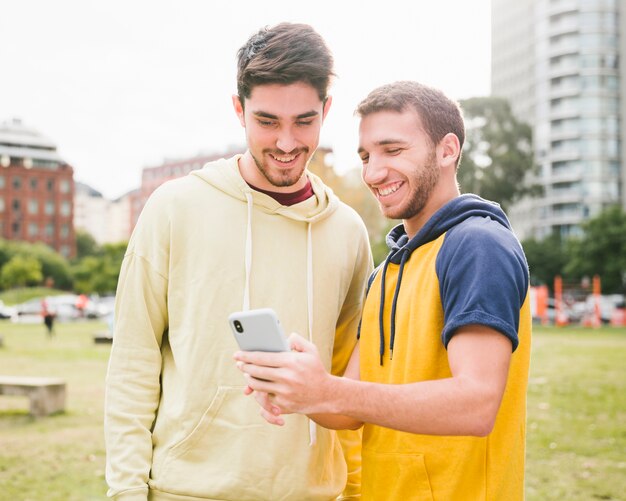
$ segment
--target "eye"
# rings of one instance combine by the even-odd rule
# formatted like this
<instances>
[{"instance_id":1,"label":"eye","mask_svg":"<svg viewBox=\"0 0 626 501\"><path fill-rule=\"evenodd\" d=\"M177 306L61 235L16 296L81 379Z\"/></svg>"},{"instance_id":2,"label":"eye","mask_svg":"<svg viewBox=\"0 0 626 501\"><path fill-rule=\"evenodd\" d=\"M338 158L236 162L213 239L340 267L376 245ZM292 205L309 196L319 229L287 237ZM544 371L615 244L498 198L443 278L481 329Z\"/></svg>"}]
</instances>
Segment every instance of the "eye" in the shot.
<instances>
[{"instance_id":1,"label":"eye","mask_svg":"<svg viewBox=\"0 0 626 501\"><path fill-rule=\"evenodd\" d=\"M386 153L390 155L397 155L402 151L401 148L390 148L386 150Z\"/></svg>"},{"instance_id":2,"label":"eye","mask_svg":"<svg viewBox=\"0 0 626 501\"><path fill-rule=\"evenodd\" d=\"M313 122L313 120L298 120L296 123L296 125L304 127L304 126L308 126L312 124Z\"/></svg>"},{"instance_id":3,"label":"eye","mask_svg":"<svg viewBox=\"0 0 626 501\"><path fill-rule=\"evenodd\" d=\"M367 154L362 154L364 155L360 155L361 160L363 164L367 164L369 160L369 155Z\"/></svg>"},{"instance_id":4,"label":"eye","mask_svg":"<svg viewBox=\"0 0 626 501\"><path fill-rule=\"evenodd\" d=\"M272 120L257 119L257 122L260 126L265 127L272 127L276 126L276 122Z\"/></svg>"}]
</instances>

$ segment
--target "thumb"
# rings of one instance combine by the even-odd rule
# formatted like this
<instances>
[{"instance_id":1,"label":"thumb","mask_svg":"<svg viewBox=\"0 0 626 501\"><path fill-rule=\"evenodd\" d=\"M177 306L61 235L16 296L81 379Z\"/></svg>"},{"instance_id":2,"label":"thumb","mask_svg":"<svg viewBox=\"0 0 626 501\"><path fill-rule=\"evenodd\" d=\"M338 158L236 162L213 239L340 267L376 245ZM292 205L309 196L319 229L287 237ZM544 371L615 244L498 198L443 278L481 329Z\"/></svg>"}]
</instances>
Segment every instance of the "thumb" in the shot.
<instances>
[{"instance_id":1,"label":"thumb","mask_svg":"<svg viewBox=\"0 0 626 501\"><path fill-rule=\"evenodd\" d=\"M288 344L292 351L302 352L309 353L313 353L317 351L315 345L310 342L306 339L296 333L292 333L288 339Z\"/></svg>"}]
</instances>

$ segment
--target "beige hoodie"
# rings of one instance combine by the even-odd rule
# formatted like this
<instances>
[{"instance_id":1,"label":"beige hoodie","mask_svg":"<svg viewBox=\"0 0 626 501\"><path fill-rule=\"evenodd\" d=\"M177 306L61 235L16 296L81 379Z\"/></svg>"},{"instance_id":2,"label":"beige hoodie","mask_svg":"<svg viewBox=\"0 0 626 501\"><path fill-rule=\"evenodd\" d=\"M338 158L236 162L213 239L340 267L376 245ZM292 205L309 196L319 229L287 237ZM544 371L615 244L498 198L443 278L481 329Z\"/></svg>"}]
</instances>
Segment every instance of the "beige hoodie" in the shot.
<instances>
[{"instance_id":1,"label":"beige hoodie","mask_svg":"<svg viewBox=\"0 0 626 501\"><path fill-rule=\"evenodd\" d=\"M107 378L105 430L109 495L121 500L331 500L340 494L346 485L346 464L336 433L314 425L304 416L288 414L284 428L266 424L254 399L243 395L244 382L231 357L237 347L227 321L228 314L241 309L267 307L275 309L286 332L298 332L314 341L327 368L342 374L354 345L366 281L371 269L371 256L365 228L357 214L339 200L317 177L309 173L315 196L291 207L282 206L270 197L249 188L238 172L237 157L213 162L183 178L166 183L156 191L145 206L127 249L118 285L115 334ZM360 465L356 462L348 486L357 488Z\"/></svg>"}]
</instances>

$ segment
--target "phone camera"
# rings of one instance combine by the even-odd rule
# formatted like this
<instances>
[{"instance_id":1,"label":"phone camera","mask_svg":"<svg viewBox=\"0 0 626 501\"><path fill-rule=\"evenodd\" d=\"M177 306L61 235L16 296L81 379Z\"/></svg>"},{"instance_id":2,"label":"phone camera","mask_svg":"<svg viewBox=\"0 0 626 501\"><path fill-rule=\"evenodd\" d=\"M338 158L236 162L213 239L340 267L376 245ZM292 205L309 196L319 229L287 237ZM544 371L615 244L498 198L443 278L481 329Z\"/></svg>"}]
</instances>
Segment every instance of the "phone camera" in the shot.
<instances>
[{"instance_id":1,"label":"phone camera","mask_svg":"<svg viewBox=\"0 0 626 501\"><path fill-rule=\"evenodd\" d=\"M243 333L244 330L242 325L240 321L236 320L233 323L236 331L240 333Z\"/></svg>"}]
</instances>

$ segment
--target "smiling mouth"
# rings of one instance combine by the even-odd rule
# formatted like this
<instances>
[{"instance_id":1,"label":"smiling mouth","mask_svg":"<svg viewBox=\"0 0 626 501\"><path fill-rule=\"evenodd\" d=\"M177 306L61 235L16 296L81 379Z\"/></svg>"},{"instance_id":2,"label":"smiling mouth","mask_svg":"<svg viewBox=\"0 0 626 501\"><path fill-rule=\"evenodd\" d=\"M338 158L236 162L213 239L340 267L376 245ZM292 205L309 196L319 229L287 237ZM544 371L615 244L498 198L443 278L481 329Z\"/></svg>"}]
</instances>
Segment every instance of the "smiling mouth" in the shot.
<instances>
[{"instance_id":1,"label":"smiling mouth","mask_svg":"<svg viewBox=\"0 0 626 501\"><path fill-rule=\"evenodd\" d=\"M379 197L385 197L390 195L396 192L400 187L403 183L402 181L397 181L399 182L391 183L382 187L375 188Z\"/></svg>"},{"instance_id":2,"label":"smiling mouth","mask_svg":"<svg viewBox=\"0 0 626 501\"><path fill-rule=\"evenodd\" d=\"M284 164L289 164L293 162L299 155L300 154L299 152L296 154L282 155L278 155L270 153L268 154L271 158L279 163Z\"/></svg>"}]
</instances>

